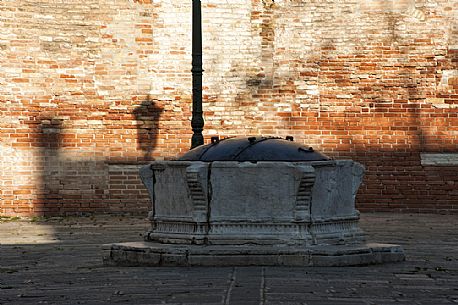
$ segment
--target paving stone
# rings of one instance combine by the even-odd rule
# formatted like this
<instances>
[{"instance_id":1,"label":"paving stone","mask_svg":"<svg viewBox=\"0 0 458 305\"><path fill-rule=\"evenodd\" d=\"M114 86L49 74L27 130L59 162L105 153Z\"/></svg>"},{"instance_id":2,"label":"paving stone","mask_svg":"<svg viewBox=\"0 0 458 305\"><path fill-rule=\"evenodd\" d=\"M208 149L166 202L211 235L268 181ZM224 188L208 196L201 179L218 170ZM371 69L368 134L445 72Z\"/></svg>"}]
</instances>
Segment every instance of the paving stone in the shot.
<instances>
[{"instance_id":1,"label":"paving stone","mask_svg":"<svg viewBox=\"0 0 458 305\"><path fill-rule=\"evenodd\" d=\"M406 262L360 267L145 267L103 267L101 256L102 244L142 239L141 234L147 230L148 223L140 218L99 216L94 218L67 218L36 222L20 221L0 224L0 305L45 304L223 304L307 304L362 304L371 305L412 304L417 305L436 304L458 304L458 237L455 232L458 222L457 216L439 215L362 214L361 226L368 234L369 242L398 243L404 247L407 257Z\"/></svg>"}]
</instances>

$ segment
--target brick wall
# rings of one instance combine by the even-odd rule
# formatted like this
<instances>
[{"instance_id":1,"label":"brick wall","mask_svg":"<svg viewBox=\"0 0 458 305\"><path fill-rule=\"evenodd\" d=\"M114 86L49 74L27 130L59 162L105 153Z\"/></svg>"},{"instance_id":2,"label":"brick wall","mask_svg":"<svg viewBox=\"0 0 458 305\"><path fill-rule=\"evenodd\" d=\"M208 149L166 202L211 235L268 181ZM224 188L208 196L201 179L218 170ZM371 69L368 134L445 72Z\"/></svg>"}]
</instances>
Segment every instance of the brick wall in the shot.
<instances>
[{"instance_id":1,"label":"brick wall","mask_svg":"<svg viewBox=\"0 0 458 305\"><path fill-rule=\"evenodd\" d=\"M367 174L357 198L360 210L385 210L453 213L458 211L458 163L454 162L436 164L422 163L422 154L429 153L455 155L458 150L458 0L354 0L332 1L280 0L203 0L204 58L204 103L206 122L205 136L261 135L294 136L296 141L310 145L336 158L353 158L366 166ZM171 159L189 149L191 105L190 47L191 33L191 1L137 0L92 0L70 1L44 0L2 0L0 6L0 215L46 215L100 212L126 212L147 213L149 202L136 174L138 167L152 159Z\"/></svg>"}]
</instances>

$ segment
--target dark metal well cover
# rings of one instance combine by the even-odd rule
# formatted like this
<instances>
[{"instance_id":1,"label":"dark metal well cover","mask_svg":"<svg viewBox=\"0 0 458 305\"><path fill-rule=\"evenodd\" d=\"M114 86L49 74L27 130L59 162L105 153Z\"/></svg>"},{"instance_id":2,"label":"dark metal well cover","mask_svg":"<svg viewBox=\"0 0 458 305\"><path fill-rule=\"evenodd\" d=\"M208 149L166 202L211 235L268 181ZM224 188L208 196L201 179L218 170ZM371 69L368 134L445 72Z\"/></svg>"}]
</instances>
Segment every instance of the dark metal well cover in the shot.
<instances>
[{"instance_id":1,"label":"dark metal well cover","mask_svg":"<svg viewBox=\"0 0 458 305\"><path fill-rule=\"evenodd\" d=\"M196 147L183 155L177 160L184 161L203 161L207 162L216 161L249 161L253 162L260 161L321 161L331 160L325 155L315 151L310 147L305 147L294 142L292 136L285 139L274 137L264 137L232 138L220 139L217 137L212 137L212 143Z\"/></svg>"}]
</instances>

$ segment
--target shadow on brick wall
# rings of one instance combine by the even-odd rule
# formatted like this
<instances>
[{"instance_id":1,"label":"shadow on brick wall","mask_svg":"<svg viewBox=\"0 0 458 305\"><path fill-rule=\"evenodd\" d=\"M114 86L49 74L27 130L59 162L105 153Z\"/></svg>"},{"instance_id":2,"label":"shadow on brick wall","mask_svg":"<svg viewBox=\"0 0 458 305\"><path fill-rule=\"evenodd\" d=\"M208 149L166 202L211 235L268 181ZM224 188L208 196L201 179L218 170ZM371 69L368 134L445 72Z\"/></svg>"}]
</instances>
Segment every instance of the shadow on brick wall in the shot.
<instances>
[{"instance_id":1,"label":"shadow on brick wall","mask_svg":"<svg viewBox=\"0 0 458 305\"><path fill-rule=\"evenodd\" d=\"M65 122L56 116L45 116L37 118L34 125L37 153L35 168L35 195L32 199L32 214L36 216L81 215L97 213L113 213L146 214L150 207L149 197L138 175L139 168L154 159L153 155L157 144L159 120L161 109L148 99L133 109L130 114L135 121L136 132L131 130L115 141L122 142L124 155L114 157L101 152L96 147L99 143L93 142L92 131L81 133L65 128ZM111 142L106 142L103 147L111 148Z\"/></svg>"},{"instance_id":2,"label":"shadow on brick wall","mask_svg":"<svg viewBox=\"0 0 458 305\"><path fill-rule=\"evenodd\" d=\"M40 118L38 126L37 143L39 150L38 161L36 165L38 170L37 193L33 208L34 214L46 216L48 214L59 209L60 190L59 171L59 150L62 143L62 121L48 117Z\"/></svg>"},{"instance_id":3,"label":"shadow on brick wall","mask_svg":"<svg viewBox=\"0 0 458 305\"><path fill-rule=\"evenodd\" d=\"M137 150L140 150L143 154L143 160L148 161L153 160L152 152L157 145L158 138L159 134L159 120L161 113L164 110L158 106L148 97L148 99L144 101L132 111L135 117L137 129Z\"/></svg>"}]
</instances>

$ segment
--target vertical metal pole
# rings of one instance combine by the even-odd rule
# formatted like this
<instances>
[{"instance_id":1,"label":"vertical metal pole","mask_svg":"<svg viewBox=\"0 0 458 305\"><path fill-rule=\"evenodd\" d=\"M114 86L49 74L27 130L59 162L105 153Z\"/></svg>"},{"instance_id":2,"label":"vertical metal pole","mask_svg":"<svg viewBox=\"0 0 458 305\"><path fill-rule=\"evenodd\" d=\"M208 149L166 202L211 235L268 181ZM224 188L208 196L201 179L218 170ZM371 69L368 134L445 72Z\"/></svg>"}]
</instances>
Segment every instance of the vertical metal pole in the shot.
<instances>
[{"instance_id":1,"label":"vertical metal pole","mask_svg":"<svg viewBox=\"0 0 458 305\"><path fill-rule=\"evenodd\" d=\"M201 0L192 0L192 78L192 100L193 104L192 111L192 117L191 124L193 132L191 143L191 149L204 144L204 139L202 134L204 123L202 105L202 77L203 73L202 64L202 39Z\"/></svg>"}]
</instances>

